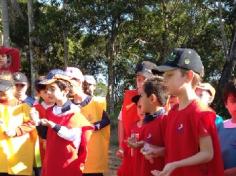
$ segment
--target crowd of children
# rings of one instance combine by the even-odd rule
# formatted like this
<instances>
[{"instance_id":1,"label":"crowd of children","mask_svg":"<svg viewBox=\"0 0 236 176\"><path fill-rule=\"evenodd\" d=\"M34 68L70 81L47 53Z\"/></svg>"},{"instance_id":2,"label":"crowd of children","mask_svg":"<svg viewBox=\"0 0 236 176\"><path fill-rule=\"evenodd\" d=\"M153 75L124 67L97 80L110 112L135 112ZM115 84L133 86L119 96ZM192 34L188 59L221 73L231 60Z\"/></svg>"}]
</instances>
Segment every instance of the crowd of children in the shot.
<instances>
[{"instance_id":1,"label":"crowd of children","mask_svg":"<svg viewBox=\"0 0 236 176\"><path fill-rule=\"evenodd\" d=\"M215 96L215 89L208 83L201 82L205 70L200 57L195 50L184 48L175 48L170 54L163 65L158 66L149 61L144 61L136 65L136 90L125 90L123 104L118 119L118 130L119 148L116 153L117 157L121 159L121 164L117 171L117 176L236 176L236 106L236 79L229 81L224 87L223 102L231 117L224 121L210 106ZM53 69L46 76L41 76L35 81L36 97L31 97L26 94L29 84L26 74L19 72L20 64L19 53L18 49L1 47L0 52L0 176L16 175L55 176L103 176L108 170L108 157L110 134L110 120L106 108L105 98L95 96L96 81L92 75L83 75L79 68L73 67L68 67L64 70L58 69Z\"/></svg>"}]
</instances>

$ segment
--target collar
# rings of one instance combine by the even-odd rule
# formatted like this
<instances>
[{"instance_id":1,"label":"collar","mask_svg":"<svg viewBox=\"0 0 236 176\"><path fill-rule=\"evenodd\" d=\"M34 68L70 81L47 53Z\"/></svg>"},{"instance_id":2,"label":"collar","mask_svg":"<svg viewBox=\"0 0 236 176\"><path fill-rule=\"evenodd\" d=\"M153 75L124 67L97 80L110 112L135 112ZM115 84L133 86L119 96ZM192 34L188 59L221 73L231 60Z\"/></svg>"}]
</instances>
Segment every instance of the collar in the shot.
<instances>
[{"instance_id":1,"label":"collar","mask_svg":"<svg viewBox=\"0 0 236 176\"><path fill-rule=\"evenodd\" d=\"M83 107L90 103L90 102L92 99L92 97L91 96L87 96L82 102L78 103L72 102L76 105L80 105L78 106Z\"/></svg>"},{"instance_id":2,"label":"collar","mask_svg":"<svg viewBox=\"0 0 236 176\"><path fill-rule=\"evenodd\" d=\"M162 108L160 110L152 114L145 114L144 121L143 119L144 123L144 124L152 121L158 117L164 115L165 114L165 110L166 109Z\"/></svg>"},{"instance_id":3,"label":"collar","mask_svg":"<svg viewBox=\"0 0 236 176\"><path fill-rule=\"evenodd\" d=\"M53 108L53 113L58 115L61 114L62 114L70 110L71 110L73 104L69 99L62 107L55 105Z\"/></svg>"}]
</instances>

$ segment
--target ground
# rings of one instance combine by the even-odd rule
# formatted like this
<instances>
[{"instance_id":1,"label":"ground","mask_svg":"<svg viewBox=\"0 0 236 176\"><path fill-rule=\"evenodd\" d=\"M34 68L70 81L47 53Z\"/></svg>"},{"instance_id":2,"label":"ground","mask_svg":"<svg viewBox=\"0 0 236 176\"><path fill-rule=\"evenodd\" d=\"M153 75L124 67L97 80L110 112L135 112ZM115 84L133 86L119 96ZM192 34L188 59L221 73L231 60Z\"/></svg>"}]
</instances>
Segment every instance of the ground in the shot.
<instances>
[{"instance_id":1,"label":"ground","mask_svg":"<svg viewBox=\"0 0 236 176\"><path fill-rule=\"evenodd\" d=\"M118 175L116 174L117 168L120 164L120 160L115 156L115 153L118 147L113 145L110 146L109 155L109 173L108 173L104 176L114 176Z\"/></svg>"}]
</instances>

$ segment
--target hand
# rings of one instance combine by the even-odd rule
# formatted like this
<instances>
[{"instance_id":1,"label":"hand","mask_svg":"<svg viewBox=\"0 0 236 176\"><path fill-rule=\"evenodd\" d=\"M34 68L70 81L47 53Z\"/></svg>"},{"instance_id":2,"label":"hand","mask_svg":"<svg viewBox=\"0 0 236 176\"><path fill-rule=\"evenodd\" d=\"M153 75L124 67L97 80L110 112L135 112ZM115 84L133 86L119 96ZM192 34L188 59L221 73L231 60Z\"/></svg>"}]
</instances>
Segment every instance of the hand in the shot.
<instances>
[{"instance_id":1,"label":"hand","mask_svg":"<svg viewBox=\"0 0 236 176\"><path fill-rule=\"evenodd\" d=\"M135 139L131 137L129 139L128 137L127 143L129 147L134 148L139 148L143 146L144 145L144 141L138 141Z\"/></svg>"},{"instance_id":2,"label":"hand","mask_svg":"<svg viewBox=\"0 0 236 176\"><path fill-rule=\"evenodd\" d=\"M5 133L8 137L12 137L16 136L16 130L14 129L15 130L11 129L7 129L6 131L5 129Z\"/></svg>"},{"instance_id":3,"label":"hand","mask_svg":"<svg viewBox=\"0 0 236 176\"><path fill-rule=\"evenodd\" d=\"M124 153L123 149L118 149L116 152L116 156L121 159L124 157Z\"/></svg>"},{"instance_id":4,"label":"hand","mask_svg":"<svg viewBox=\"0 0 236 176\"><path fill-rule=\"evenodd\" d=\"M34 107L30 109L30 116L31 118L34 122L37 127L40 123L39 113Z\"/></svg>"},{"instance_id":5,"label":"hand","mask_svg":"<svg viewBox=\"0 0 236 176\"><path fill-rule=\"evenodd\" d=\"M158 173L156 176L170 176L170 175L177 167L177 163L175 162L170 163L166 164L163 170L159 172Z\"/></svg>"},{"instance_id":6,"label":"hand","mask_svg":"<svg viewBox=\"0 0 236 176\"><path fill-rule=\"evenodd\" d=\"M56 124L53 122L49 120L45 119L41 119L40 122L43 126L47 126L53 128Z\"/></svg>"},{"instance_id":7,"label":"hand","mask_svg":"<svg viewBox=\"0 0 236 176\"><path fill-rule=\"evenodd\" d=\"M151 174L155 176L159 176L160 171L156 170L152 170L151 173Z\"/></svg>"}]
</instances>

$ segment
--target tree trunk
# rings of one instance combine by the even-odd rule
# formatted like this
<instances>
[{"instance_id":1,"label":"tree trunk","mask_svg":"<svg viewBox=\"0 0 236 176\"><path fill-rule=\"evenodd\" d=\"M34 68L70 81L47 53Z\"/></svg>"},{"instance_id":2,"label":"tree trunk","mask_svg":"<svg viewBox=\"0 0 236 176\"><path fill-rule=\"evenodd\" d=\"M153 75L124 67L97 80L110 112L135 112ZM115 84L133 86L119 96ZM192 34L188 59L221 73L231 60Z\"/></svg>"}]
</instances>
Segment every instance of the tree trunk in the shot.
<instances>
[{"instance_id":1,"label":"tree trunk","mask_svg":"<svg viewBox=\"0 0 236 176\"><path fill-rule=\"evenodd\" d=\"M68 65L69 52L68 49L69 51L68 44L68 39L67 41L68 37L68 33L67 28L66 26L63 26L63 40L64 56L64 67L66 68ZM68 3L67 5L67 0L64 0L63 3L63 11L65 14L65 20L66 18L67 13L67 9ZM64 25L63 23L62 25Z\"/></svg>"},{"instance_id":2,"label":"tree trunk","mask_svg":"<svg viewBox=\"0 0 236 176\"><path fill-rule=\"evenodd\" d=\"M33 12L33 0L28 0L27 6L28 10L28 21L29 37L29 52L30 68L30 76L31 84L30 84L31 90L31 94L33 97L34 93L34 89L35 75L34 65L33 50L33 38L32 34L34 30L35 26L34 27Z\"/></svg>"},{"instance_id":3,"label":"tree trunk","mask_svg":"<svg viewBox=\"0 0 236 176\"><path fill-rule=\"evenodd\" d=\"M231 47L229 58L227 59L226 60L221 76L219 83L216 97L222 97L223 89L226 83L232 78L234 69L235 69L236 61L236 29L235 31L233 41ZM221 99L220 98L217 102L217 104L219 104L221 103Z\"/></svg>"},{"instance_id":4,"label":"tree trunk","mask_svg":"<svg viewBox=\"0 0 236 176\"><path fill-rule=\"evenodd\" d=\"M9 47L10 45L9 27L9 21L8 6L8 0L1 0L2 12L2 17L3 33L3 45Z\"/></svg>"}]
</instances>

